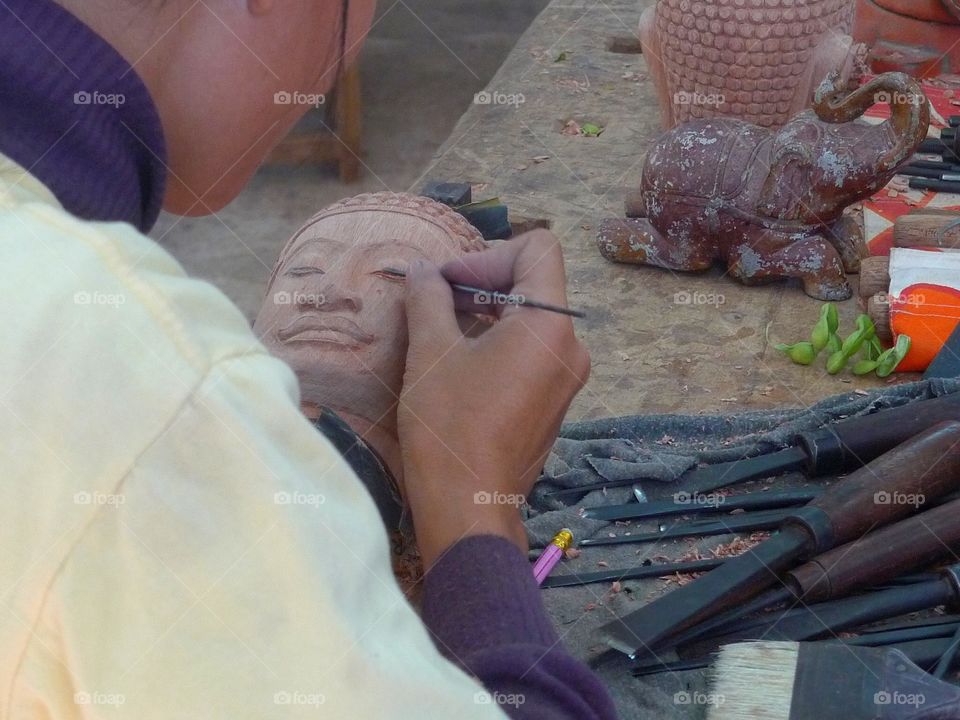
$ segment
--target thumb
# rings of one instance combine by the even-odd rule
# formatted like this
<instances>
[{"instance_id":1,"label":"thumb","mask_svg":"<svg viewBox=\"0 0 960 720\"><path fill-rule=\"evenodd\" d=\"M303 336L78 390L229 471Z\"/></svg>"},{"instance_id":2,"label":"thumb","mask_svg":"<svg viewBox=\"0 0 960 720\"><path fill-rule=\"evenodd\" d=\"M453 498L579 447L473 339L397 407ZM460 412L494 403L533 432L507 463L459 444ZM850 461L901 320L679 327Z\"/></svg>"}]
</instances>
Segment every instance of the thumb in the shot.
<instances>
[{"instance_id":1,"label":"thumb","mask_svg":"<svg viewBox=\"0 0 960 720\"><path fill-rule=\"evenodd\" d=\"M456 341L461 335L456 319L453 292L448 282L444 278L437 267L422 260L415 260L409 267L406 274L406 296L405 300L409 342L412 349L439 343L449 344Z\"/></svg>"}]
</instances>

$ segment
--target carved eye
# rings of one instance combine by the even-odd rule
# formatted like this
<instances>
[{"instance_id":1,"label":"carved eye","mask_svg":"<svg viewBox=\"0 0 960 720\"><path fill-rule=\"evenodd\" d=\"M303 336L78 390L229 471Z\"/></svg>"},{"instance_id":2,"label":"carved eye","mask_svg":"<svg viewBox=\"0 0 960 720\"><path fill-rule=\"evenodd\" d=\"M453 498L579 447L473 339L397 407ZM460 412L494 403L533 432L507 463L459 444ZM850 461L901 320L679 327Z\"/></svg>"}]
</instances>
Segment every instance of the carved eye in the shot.
<instances>
[{"instance_id":1,"label":"carved eye","mask_svg":"<svg viewBox=\"0 0 960 720\"><path fill-rule=\"evenodd\" d=\"M286 275L294 277L299 277L316 274L321 275L325 274L323 270L319 268L310 266L293 267L287 271Z\"/></svg>"},{"instance_id":2,"label":"carved eye","mask_svg":"<svg viewBox=\"0 0 960 720\"><path fill-rule=\"evenodd\" d=\"M400 283L405 282L405 275L399 274L391 268L386 268L370 273L377 277L391 282Z\"/></svg>"}]
</instances>

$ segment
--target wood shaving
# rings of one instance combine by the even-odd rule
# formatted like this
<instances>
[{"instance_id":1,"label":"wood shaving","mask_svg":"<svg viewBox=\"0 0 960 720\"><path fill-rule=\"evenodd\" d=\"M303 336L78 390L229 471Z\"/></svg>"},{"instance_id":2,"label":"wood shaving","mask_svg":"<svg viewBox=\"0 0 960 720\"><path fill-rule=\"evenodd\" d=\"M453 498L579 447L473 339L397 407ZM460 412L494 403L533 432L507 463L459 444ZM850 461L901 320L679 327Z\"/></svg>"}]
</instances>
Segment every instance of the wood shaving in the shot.
<instances>
[{"instance_id":1,"label":"wood shaving","mask_svg":"<svg viewBox=\"0 0 960 720\"><path fill-rule=\"evenodd\" d=\"M569 548L565 551L564 556L568 559L575 559L581 556L581 551L577 548Z\"/></svg>"}]
</instances>

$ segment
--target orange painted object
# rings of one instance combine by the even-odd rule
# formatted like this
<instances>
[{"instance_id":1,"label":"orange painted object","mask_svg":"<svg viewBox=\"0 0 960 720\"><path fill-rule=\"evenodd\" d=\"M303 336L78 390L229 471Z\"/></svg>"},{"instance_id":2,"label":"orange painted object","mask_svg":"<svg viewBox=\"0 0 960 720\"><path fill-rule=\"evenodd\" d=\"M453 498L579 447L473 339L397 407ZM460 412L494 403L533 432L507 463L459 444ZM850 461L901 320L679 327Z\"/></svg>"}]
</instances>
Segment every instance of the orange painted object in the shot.
<instances>
[{"instance_id":1,"label":"orange painted object","mask_svg":"<svg viewBox=\"0 0 960 720\"><path fill-rule=\"evenodd\" d=\"M891 298L890 315L891 327L895 337L904 334L908 335L912 342L910 351L897 368L898 372L922 371L926 369L947 340L960 321L960 291L940 285L917 283L908 287L896 297Z\"/></svg>"},{"instance_id":2,"label":"orange painted object","mask_svg":"<svg viewBox=\"0 0 960 720\"><path fill-rule=\"evenodd\" d=\"M858 0L853 36L855 40L871 47L869 60L872 71L878 73L893 71L905 72L916 77L934 77L943 73L959 73L960 67L960 0Z\"/></svg>"}]
</instances>

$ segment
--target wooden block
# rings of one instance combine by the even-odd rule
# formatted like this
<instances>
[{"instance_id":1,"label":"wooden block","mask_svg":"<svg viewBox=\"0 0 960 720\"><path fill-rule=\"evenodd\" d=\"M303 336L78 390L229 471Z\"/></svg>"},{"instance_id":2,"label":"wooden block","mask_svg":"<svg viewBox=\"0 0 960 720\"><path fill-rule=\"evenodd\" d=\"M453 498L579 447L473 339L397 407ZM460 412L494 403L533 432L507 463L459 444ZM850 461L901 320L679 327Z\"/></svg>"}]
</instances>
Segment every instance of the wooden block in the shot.
<instances>
[{"instance_id":1,"label":"wooden block","mask_svg":"<svg viewBox=\"0 0 960 720\"><path fill-rule=\"evenodd\" d=\"M889 296L885 291L870 298L867 304L867 312L874 324L877 337L884 343L889 344L893 341L889 310Z\"/></svg>"},{"instance_id":2,"label":"wooden block","mask_svg":"<svg viewBox=\"0 0 960 720\"><path fill-rule=\"evenodd\" d=\"M897 247L925 247L960 248L960 213L950 212L942 214L908 214L900 217L895 221L893 235L893 244ZM944 232L947 226L954 222L958 223Z\"/></svg>"},{"instance_id":3,"label":"wooden block","mask_svg":"<svg viewBox=\"0 0 960 720\"><path fill-rule=\"evenodd\" d=\"M858 293L860 297L865 299L870 298L880 293L888 293L890 285L889 258L884 256L872 256L861 260L859 276L859 288Z\"/></svg>"}]
</instances>

